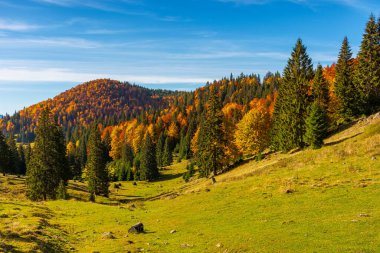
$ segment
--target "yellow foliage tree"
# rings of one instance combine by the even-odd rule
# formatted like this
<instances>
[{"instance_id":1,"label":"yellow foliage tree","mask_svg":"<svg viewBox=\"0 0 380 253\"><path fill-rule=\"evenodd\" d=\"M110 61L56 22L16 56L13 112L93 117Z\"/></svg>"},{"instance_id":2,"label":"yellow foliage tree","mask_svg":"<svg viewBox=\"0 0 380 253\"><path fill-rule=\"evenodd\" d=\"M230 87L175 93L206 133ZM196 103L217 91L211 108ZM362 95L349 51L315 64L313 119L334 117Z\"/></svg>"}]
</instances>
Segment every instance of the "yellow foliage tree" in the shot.
<instances>
[{"instance_id":1,"label":"yellow foliage tree","mask_svg":"<svg viewBox=\"0 0 380 253\"><path fill-rule=\"evenodd\" d=\"M141 125L138 125L134 132L132 142L132 147L134 151L134 152L136 155L139 151L142 145L145 132L145 128L143 124L139 124Z\"/></svg>"},{"instance_id":2,"label":"yellow foliage tree","mask_svg":"<svg viewBox=\"0 0 380 253\"><path fill-rule=\"evenodd\" d=\"M192 152L195 154L198 152L198 138L199 140L200 127L198 127L191 141L191 147L190 147Z\"/></svg>"},{"instance_id":3,"label":"yellow foliage tree","mask_svg":"<svg viewBox=\"0 0 380 253\"><path fill-rule=\"evenodd\" d=\"M174 122L172 122L169 127L168 130L168 136L174 139L178 139L179 137L179 130L176 123Z\"/></svg>"},{"instance_id":4,"label":"yellow foliage tree","mask_svg":"<svg viewBox=\"0 0 380 253\"><path fill-rule=\"evenodd\" d=\"M121 134L122 133L122 129L120 127L116 127L112 130L111 137L111 149L109 154L110 156L113 160L117 160L121 158L121 153L123 142Z\"/></svg>"},{"instance_id":5,"label":"yellow foliage tree","mask_svg":"<svg viewBox=\"0 0 380 253\"><path fill-rule=\"evenodd\" d=\"M235 134L235 142L240 151L245 155L254 155L264 150L268 146L269 142L269 132L270 124L271 120L270 115L266 109L262 108L256 108L249 111L242 119L237 125L237 128Z\"/></svg>"},{"instance_id":6,"label":"yellow foliage tree","mask_svg":"<svg viewBox=\"0 0 380 253\"><path fill-rule=\"evenodd\" d=\"M75 151L76 147L74 143L70 141L67 145L66 148L66 152L68 156L76 154L75 153Z\"/></svg>"}]
</instances>

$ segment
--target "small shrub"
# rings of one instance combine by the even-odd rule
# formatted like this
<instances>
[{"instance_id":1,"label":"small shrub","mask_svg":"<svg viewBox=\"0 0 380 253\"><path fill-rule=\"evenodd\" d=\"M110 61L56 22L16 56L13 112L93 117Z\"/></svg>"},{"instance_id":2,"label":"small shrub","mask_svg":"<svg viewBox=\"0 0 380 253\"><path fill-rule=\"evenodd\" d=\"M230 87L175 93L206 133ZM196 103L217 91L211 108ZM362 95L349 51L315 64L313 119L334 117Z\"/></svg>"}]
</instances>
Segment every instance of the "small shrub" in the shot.
<instances>
[{"instance_id":1,"label":"small shrub","mask_svg":"<svg viewBox=\"0 0 380 253\"><path fill-rule=\"evenodd\" d=\"M92 191L89 196L89 201L91 202L95 202L95 195Z\"/></svg>"},{"instance_id":2,"label":"small shrub","mask_svg":"<svg viewBox=\"0 0 380 253\"><path fill-rule=\"evenodd\" d=\"M187 173L186 171L183 175L183 178L185 182L188 182L190 179L194 174L195 173L194 169L194 165L193 163L189 163L191 164L187 165Z\"/></svg>"},{"instance_id":3,"label":"small shrub","mask_svg":"<svg viewBox=\"0 0 380 253\"><path fill-rule=\"evenodd\" d=\"M256 155L256 161L262 161L260 160L264 159L264 155L260 152Z\"/></svg>"},{"instance_id":4,"label":"small shrub","mask_svg":"<svg viewBox=\"0 0 380 253\"><path fill-rule=\"evenodd\" d=\"M61 180L58 187L57 192L57 197L56 195L57 199L59 199L66 200L68 197L67 190L66 192L66 187L63 180Z\"/></svg>"}]
</instances>

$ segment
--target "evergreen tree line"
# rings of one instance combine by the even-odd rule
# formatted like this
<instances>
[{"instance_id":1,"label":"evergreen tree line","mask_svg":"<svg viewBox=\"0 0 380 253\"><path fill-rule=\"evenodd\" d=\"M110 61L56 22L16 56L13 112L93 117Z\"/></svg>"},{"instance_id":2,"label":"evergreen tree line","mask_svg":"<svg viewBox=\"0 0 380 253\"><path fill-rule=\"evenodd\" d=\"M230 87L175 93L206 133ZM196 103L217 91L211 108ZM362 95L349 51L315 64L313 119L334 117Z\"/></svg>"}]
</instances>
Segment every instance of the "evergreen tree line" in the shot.
<instances>
[{"instance_id":1,"label":"evergreen tree line","mask_svg":"<svg viewBox=\"0 0 380 253\"><path fill-rule=\"evenodd\" d=\"M0 130L0 171L3 175L7 174L24 175L26 174L26 165L30 158L31 154L31 148L30 144L25 146L21 144L16 146L16 142L14 136L11 135L6 139L3 133Z\"/></svg>"},{"instance_id":2,"label":"evergreen tree line","mask_svg":"<svg viewBox=\"0 0 380 253\"><path fill-rule=\"evenodd\" d=\"M36 137L26 168L26 194L28 198L35 201L53 199L59 198L64 199L68 198L66 187L68 182L73 176L69 166L69 162L70 156L67 151L63 131L57 120L52 114L49 108L42 109L42 111L38 120L38 124L35 131ZM108 196L108 190L109 184L108 173L106 169L105 148L101 139L98 126L94 124L90 131L88 142L88 152L85 170L87 174L86 178L88 183L89 199L94 201L96 195L101 195Z\"/></svg>"},{"instance_id":3,"label":"evergreen tree line","mask_svg":"<svg viewBox=\"0 0 380 253\"><path fill-rule=\"evenodd\" d=\"M380 18L376 24L375 18L372 14L368 21L357 58L353 59L347 36L343 40L335 70L334 97L328 96L327 82L323 75L322 67L319 65L314 73L311 58L307 55L306 48L299 39L284 70L282 82L280 86L273 116L272 137L272 147L276 150L287 151L291 149L308 145L317 148L323 144L323 138L326 137L327 130L336 124L347 123L364 114L367 115L379 111L380 105ZM331 98L336 99L333 114L328 115L328 107Z\"/></svg>"}]
</instances>

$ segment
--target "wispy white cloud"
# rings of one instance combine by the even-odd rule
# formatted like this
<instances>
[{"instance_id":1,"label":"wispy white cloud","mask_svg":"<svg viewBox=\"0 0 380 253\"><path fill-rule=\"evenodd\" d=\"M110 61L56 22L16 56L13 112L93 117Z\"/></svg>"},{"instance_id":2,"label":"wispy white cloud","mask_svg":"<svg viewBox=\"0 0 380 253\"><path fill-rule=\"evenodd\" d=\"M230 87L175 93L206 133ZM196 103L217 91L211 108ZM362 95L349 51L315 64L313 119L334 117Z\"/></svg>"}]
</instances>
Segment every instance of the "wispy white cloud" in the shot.
<instances>
[{"instance_id":1,"label":"wispy white cloud","mask_svg":"<svg viewBox=\"0 0 380 253\"><path fill-rule=\"evenodd\" d=\"M83 32L84 34L93 35L107 35L118 34L122 33L129 32L128 30L121 30L105 29L90 29Z\"/></svg>"},{"instance_id":2,"label":"wispy white cloud","mask_svg":"<svg viewBox=\"0 0 380 253\"><path fill-rule=\"evenodd\" d=\"M116 34L135 33L143 33L160 32L165 30L163 29L153 29L155 28L149 29L115 29L101 28L97 28L96 29L92 29L84 30L86 31L80 33L84 34L91 35L111 35Z\"/></svg>"},{"instance_id":3,"label":"wispy white cloud","mask_svg":"<svg viewBox=\"0 0 380 253\"><path fill-rule=\"evenodd\" d=\"M119 7L114 5L113 6L106 1L92 0L83 0L79 1L75 0L33 0L33 1L44 4L56 5L57 6L70 8L79 7L83 7L97 10L101 11L133 16L140 16L150 18L156 20L167 22L188 22L192 21L191 19L178 16L171 16L167 15L163 16L159 15L153 11L146 10L148 8L142 9L136 9ZM125 4L132 5L143 5L143 1L135 0L122 0L121 2ZM115 3L118 1L112 1Z\"/></svg>"},{"instance_id":4,"label":"wispy white cloud","mask_svg":"<svg viewBox=\"0 0 380 253\"><path fill-rule=\"evenodd\" d=\"M160 57L172 59L179 59L192 60L190 59L205 60L210 59L237 58L241 59L244 58L262 58L273 59L284 60L288 58L289 57L286 53L278 52L258 52L238 51L215 51L211 52L207 52L182 54L165 54Z\"/></svg>"},{"instance_id":5,"label":"wispy white cloud","mask_svg":"<svg viewBox=\"0 0 380 253\"><path fill-rule=\"evenodd\" d=\"M330 3L337 4L347 6L357 9L362 10L367 12L379 10L380 7L378 3L376 5L376 1L350 0L317 0L319 1L311 0L218 0L216 1L227 3L234 3L240 5L261 5L276 2L289 2L291 3L305 5L312 8L325 4L332 4Z\"/></svg>"},{"instance_id":6,"label":"wispy white cloud","mask_svg":"<svg viewBox=\"0 0 380 253\"><path fill-rule=\"evenodd\" d=\"M42 47L55 47L78 48L97 48L101 46L100 43L78 38L52 38L38 37L36 38L26 38L22 39L10 38L0 38L0 45L8 47L33 47L37 46Z\"/></svg>"},{"instance_id":7,"label":"wispy white cloud","mask_svg":"<svg viewBox=\"0 0 380 253\"><path fill-rule=\"evenodd\" d=\"M331 54L320 52L315 52L310 55L314 62L326 62L330 63L338 61L337 60L337 55L332 53Z\"/></svg>"},{"instance_id":8,"label":"wispy white cloud","mask_svg":"<svg viewBox=\"0 0 380 253\"><path fill-rule=\"evenodd\" d=\"M69 82L82 82L100 78L109 78L117 80L147 84L174 83L204 83L214 79L210 78L197 78L182 76L177 77L175 76L142 75L106 74L108 73L88 73L78 72L68 69L46 68L42 69L20 68L0 68L0 81L40 81Z\"/></svg>"},{"instance_id":9,"label":"wispy white cloud","mask_svg":"<svg viewBox=\"0 0 380 253\"><path fill-rule=\"evenodd\" d=\"M136 16L154 16L154 14L148 11L138 11L128 10L124 8L118 8L114 6L109 5L105 2L94 0L83 0L79 1L75 0L33 0L35 1L44 4L48 4L55 5L63 7L83 7L102 11L122 14ZM123 1L124 3L131 4L134 2L132 1Z\"/></svg>"},{"instance_id":10,"label":"wispy white cloud","mask_svg":"<svg viewBox=\"0 0 380 253\"><path fill-rule=\"evenodd\" d=\"M34 25L30 24L21 22L13 21L8 20L0 19L0 30L11 31L15 31L19 32L24 31L35 30L41 27L42 26Z\"/></svg>"}]
</instances>

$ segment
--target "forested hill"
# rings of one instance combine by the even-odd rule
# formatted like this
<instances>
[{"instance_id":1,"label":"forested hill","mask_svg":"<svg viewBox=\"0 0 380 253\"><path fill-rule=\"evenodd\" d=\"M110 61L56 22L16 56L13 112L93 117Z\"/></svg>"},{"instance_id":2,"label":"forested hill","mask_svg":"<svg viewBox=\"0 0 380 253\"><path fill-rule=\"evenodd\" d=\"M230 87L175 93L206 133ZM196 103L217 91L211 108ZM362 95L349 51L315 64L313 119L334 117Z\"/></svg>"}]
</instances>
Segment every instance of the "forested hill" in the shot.
<instances>
[{"instance_id":1,"label":"forested hill","mask_svg":"<svg viewBox=\"0 0 380 253\"><path fill-rule=\"evenodd\" d=\"M16 113L12 116L5 116L2 121L2 126L8 133L12 133L18 135L18 141L25 142L33 141L34 137L34 131L39 114L43 108L49 107L57 117L59 122L63 127L65 132L75 126L82 126L86 127L96 120L104 125L113 125L137 116L143 110L153 109L157 110L168 107L171 96L176 96L184 92L171 91L158 89L154 90L131 84L107 79L99 79L84 83L62 93L53 98L31 106Z\"/></svg>"},{"instance_id":2,"label":"forested hill","mask_svg":"<svg viewBox=\"0 0 380 253\"><path fill-rule=\"evenodd\" d=\"M49 107L58 119L58 123L63 127L67 140L74 140L80 137L82 129L87 129L90 123L97 122L105 127L115 125L135 119L145 123L152 123L162 116L165 121L172 121L172 117L177 117L179 113L185 120L188 116L189 108L199 113L203 110L208 98L209 90L213 88L218 89L222 103L231 114L234 110L236 120L240 119L243 111L248 109L250 104L254 98L263 98L274 93L277 88L281 78L279 73L274 74L268 73L261 82L259 75L241 75L237 77L232 76L210 83L192 92L162 90L158 89L150 89L140 86L108 79L100 79L87 82L77 86L60 94L55 97L31 106L20 111L11 116L7 115L0 121L3 130L16 136L18 142L28 143L34 141L34 132L38 117L43 108ZM238 108L239 113L235 114Z\"/></svg>"}]
</instances>

